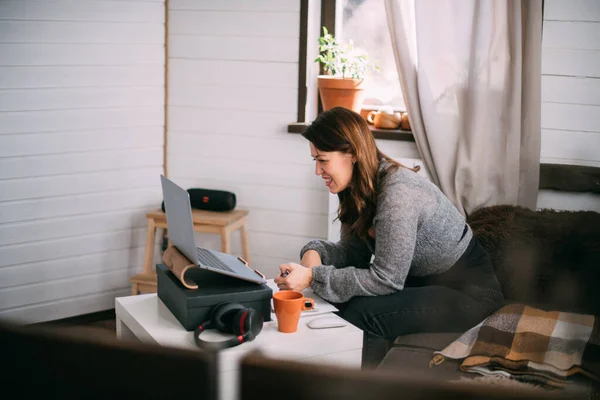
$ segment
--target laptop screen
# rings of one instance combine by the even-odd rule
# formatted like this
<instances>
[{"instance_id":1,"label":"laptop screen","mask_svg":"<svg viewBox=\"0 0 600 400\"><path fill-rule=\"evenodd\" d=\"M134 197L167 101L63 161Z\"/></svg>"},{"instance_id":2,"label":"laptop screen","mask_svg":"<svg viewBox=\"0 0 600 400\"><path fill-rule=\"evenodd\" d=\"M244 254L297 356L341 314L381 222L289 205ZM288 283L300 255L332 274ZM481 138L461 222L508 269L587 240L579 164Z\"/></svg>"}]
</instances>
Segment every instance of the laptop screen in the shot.
<instances>
[{"instance_id":1,"label":"laptop screen","mask_svg":"<svg viewBox=\"0 0 600 400\"><path fill-rule=\"evenodd\" d=\"M172 244L184 255L191 261L198 264L198 260L194 238L194 233L189 193L161 174L161 182L168 226L169 228L169 237Z\"/></svg>"}]
</instances>

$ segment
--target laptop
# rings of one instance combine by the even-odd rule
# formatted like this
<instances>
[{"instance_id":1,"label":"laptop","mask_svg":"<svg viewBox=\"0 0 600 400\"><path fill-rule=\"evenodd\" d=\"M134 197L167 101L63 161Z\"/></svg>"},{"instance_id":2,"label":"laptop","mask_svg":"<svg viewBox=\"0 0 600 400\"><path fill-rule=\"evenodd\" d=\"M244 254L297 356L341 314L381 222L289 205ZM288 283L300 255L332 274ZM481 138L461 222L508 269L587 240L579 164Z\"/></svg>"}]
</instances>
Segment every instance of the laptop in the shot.
<instances>
[{"instance_id":1,"label":"laptop","mask_svg":"<svg viewBox=\"0 0 600 400\"><path fill-rule=\"evenodd\" d=\"M161 174L161 183L170 241L180 252L199 267L213 272L260 284L266 283L265 277L260 273L249 267L247 263L240 258L232 255L200 247L196 247L195 242L190 198L188 192Z\"/></svg>"}]
</instances>

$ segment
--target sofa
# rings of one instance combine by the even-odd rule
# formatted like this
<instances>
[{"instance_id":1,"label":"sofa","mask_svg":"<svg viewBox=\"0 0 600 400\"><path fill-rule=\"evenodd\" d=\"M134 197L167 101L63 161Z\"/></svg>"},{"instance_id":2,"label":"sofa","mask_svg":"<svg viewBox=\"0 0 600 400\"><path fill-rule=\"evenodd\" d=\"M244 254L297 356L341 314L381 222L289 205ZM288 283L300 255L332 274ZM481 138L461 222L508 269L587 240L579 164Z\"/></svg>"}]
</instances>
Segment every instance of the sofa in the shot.
<instances>
[{"instance_id":1,"label":"sofa","mask_svg":"<svg viewBox=\"0 0 600 400\"><path fill-rule=\"evenodd\" d=\"M530 210L522 207L501 205L483 208L469 215L468 221L475 235L489 253L502 289L506 303L519 303L546 310L575 312L600 316L600 297L598 293L600 281L600 213L585 211ZM377 368L381 370L393 370L405 376L423 376L450 381L469 381L473 383L521 385L526 389L534 386L506 379L493 379L470 373L464 373L459 370L460 362L449 360L440 365L429 367L433 352L442 350L459 337L462 333L422 333L398 337L389 351ZM565 389L578 398L599 398L598 384L586 378L579 378Z\"/></svg>"}]
</instances>

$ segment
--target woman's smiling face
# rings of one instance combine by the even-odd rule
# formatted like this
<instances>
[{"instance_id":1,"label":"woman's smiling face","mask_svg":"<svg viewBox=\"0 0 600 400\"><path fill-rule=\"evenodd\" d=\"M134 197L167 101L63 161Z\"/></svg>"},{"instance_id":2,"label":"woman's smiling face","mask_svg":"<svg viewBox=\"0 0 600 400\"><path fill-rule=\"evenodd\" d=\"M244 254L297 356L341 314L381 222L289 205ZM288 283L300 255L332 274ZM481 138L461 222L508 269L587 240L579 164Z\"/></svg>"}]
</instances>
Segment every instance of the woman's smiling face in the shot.
<instances>
[{"instance_id":1,"label":"woman's smiling face","mask_svg":"<svg viewBox=\"0 0 600 400\"><path fill-rule=\"evenodd\" d=\"M315 174L321 176L324 180L326 185L332 194L340 193L348 187L351 181L354 167L355 158L350 154L337 151L329 152L324 152L316 149L314 145L309 142L311 155L315 162Z\"/></svg>"}]
</instances>

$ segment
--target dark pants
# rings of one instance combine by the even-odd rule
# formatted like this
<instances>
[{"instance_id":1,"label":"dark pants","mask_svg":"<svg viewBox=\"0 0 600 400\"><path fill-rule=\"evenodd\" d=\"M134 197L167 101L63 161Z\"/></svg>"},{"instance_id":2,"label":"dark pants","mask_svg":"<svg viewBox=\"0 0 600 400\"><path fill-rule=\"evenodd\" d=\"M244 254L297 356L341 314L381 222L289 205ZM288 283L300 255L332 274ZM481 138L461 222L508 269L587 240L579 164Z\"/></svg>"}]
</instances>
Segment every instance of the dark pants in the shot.
<instances>
[{"instance_id":1,"label":"dark pants","mask_svg":"<svg viewBox=\"0 0 600 400\"><path fill-rule=\"evenodd\" d=\"M389 295L369 297L356 297L345 303L336 305L341 317L364 331L363 358L363 367L375 366L379 364L398 336L417 333L439 333L464 332L476 325L502 306L503 297L489 257L476 238L473 238L464 254L449 270L442 274L423 277L408 277L403 290Z\"/></svg>"}]
</instances>

